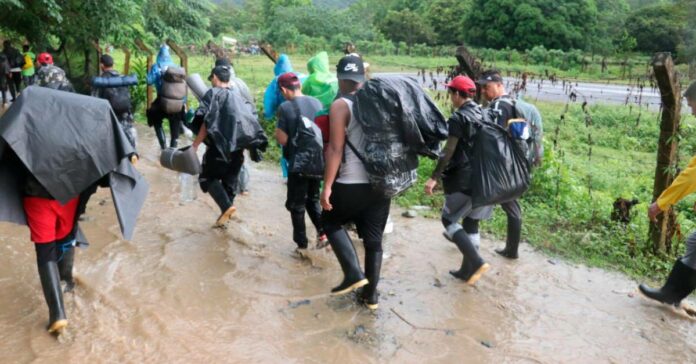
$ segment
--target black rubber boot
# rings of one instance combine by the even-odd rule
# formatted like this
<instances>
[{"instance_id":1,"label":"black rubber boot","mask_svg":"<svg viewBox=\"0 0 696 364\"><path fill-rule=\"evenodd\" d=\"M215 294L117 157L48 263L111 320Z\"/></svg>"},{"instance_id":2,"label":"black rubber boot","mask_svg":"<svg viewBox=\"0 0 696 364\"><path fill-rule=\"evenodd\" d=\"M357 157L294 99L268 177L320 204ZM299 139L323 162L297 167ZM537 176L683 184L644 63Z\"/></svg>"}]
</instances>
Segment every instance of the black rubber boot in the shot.
<instances>
[{"instance_id":1,"label":"black rubber boot","mask_svg":"<svg viewBox=\"0 0 696 364\"><path fill-rule=\"evenodd\" d=\"M334 287L331 291L333 295L343 295L368 284L368 282L361 270L356 252L348 233L342 228L328 235L329 242L338 260L344 274L344 278L340 285Z\"/></svg>"},{"instance_id":2,"label":"black rubber boot","mask_svg":"<svg viewBox=\"0 0 696 364\"><path fill-rule=\"evenodd\" d=\"M696 289L696 271L687 266L678 258L663 287L656 289L651 288L644 284L639 285L640 292L648 298L667 304L678 306L684 298Z\"/></svg>"},{"instance_id":3,"label":"black rubber boot","mask_svg":"<svg viewBox=\"0 0 696 364\"><path fill-rule=\"evenodd\" d=\"M308 245L308 239L306 235L305 212L294 211L289 214L291 214L291 218L293 229L293 240L297 245L299 249L307 249Z\"/></svg>"},{"instance_id":4,"label":"black rubber boot","mask_svg":"<svg viewBox=\"0 0 696 364\"><path fill-rule=\"evenodd\" d=\"M50 333L59 333L68 324L65 312L60 282L60 274L57 263L53 260L38 267L39 274L46 302L49 309L49 324L47 328Z\"/></svg>"},{"instance_id":5,"label":"black rubber boot","mask_svg":"<svg viewBox=\"0 0 696 364\"><path fill-rule=\"evenodd\" d=\"M180 135L181 129L182 131L181 121L177 121L175 122L170 122L170 147L173 148L177 148L178 144L178 139Z\"/></svg>"},{"instance_id":6,"label":"black rubber boot","mask_svg":"<svg viewBox=\"0 0 696 364\"><path fill-rule=\"evenodd\" d=\"M365 286L363 288L361 295L363 302L369 309L374 310L378 309L378 295L377 286L379 282L380 276L383 253L383 251L372 251L366 250L365 255L365 275L369 283Z\"/></svg>"},{"instance_id":7,"label":"black rubber boot","mask_svg":"<svg viewBox=\"0 0 696 364\"><path fill-rule=\"evenodd\" d=\"M73 291L75 284L73 276L73 268L75 252L75 248L72 246L66 249L60 246L57 248L62 249L62 258L57 262L58 266L60 275L60 279L66 283L65 292L69 292Z\"/></svg>"},{"instance_id":8,"label":"black rubber boot","mask_svg":"<svg viewBox=\"0 0 696 364\"><path fill-rule=\"evenodd\" d=\"M474 285L480 278L490 267L488 264L483 261L472 242L471 242L467 233L464 229L459 229L453 236L453 241L463 255L462 264L459 271L450 272L453 276L465 280L469 285Z\"/></svg>"},{"instance_id":9,"label":"black rubber boot","mask_svg":"<svg viewBox=\"0 0 696 364\"><path fill-rule=\"evenodd\" d=\"M230 218L234 213L237 209L233 206L229 195L219 180L211 180L208 185L208 192L213 199L219 207L221 211L221 214L217 220L215 226L223 226Z\"/></svg>"},{"instance_id":10,"label":"black rubber boot","mask_svg":"<svg viewBox=\"0 0 696 364\"><path fill-rule=\"evenodd\" d=\"M164 130L162 126L163 125L155 125L154 127L156 136L161 149L164 150L166 147L166 139Z\"/></svg>"},{"instance_id":11,"label":"black rubber boot","mask_svg":"<svg viewBox=\"0 0 696 364\"><path fill-rule=\"evenodd\" d=\"M522 221L518 219L512 219L508 218L507 231L507 236L506 245L504 249L496 249L495 252L500 255L506 258L511 259L518 259L518 249L521 237L521 231Z\"/></svg>"}]
</instances>

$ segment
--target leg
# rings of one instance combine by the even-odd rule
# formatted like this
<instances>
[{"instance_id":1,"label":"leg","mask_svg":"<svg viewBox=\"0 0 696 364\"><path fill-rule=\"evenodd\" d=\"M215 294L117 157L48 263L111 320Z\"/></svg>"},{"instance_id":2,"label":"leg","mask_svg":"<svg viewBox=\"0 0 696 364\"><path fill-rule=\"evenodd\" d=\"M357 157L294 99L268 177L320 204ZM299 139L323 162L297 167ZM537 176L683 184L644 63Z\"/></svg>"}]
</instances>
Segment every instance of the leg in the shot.
<instances>
[{"instance_id":1,"label":"leg","mask_svg":"<svg viewBox=\"0 0 696 364\"><path fill-rule=\"evenodd\" d=\"M147 110L146 114L148 122L148 125L154 127L156 136L158 140L161 149L166 149L166 141L164 132L162 124L163 123L164 115L160 109L157 100L154 101L150 109Z\"/></svg>"},{"instance_id":2,"label":"leg","mask_svg":"<svg viewBox=\"0 0 696 364\"><path fill-rule=\"evenodd\" d=\"M21 72L13 72L12 74L12 78L16 91L17 95L18 94L20 93L22 80Z\"/></svg>"},{"instance_id":3,"label":"leg","mask_svg":"<svg viewBox=\"0 0 696 364\"><path fill-rule=\"evenodd\" d=\"M317 247L319 249L324 248L329 243L325 235L321 219L320 192L321 184L321 180L310 180L308 183L308 187L305 208L310 219L316 229L318 238Z\"/></svg>"},{"instance_id":4,"label":"leg","mask_svg":"<svg viewBox=\"0 0 696 364\"><path fill-rule=\"evenodd\" d=\"M445 196L445 202L442 213L442 222L446 230L444 236L454 243L463 255L462 262L459 270L449 272L456 278L464 280L473 285L489 267L479 255L477 249L471 241L467 233L462 226L458 223L464 216L468 216L472 209L471 200L470 196L463 193L453 193Z\"/></svg>"},{"instance_id":5,"label":"leg","mask_svg":"<svg viewBox=\"0 0 696 364\"><path fill-rule=\"evenodd\" d=\"M687 239L686 248L686 254L682 257L677 259L663 287L657 289L653 289L642 283L639 288L642 294L651 299L664 303L679 306L682 300L692 293L696 287L696 232L692 232Z\"/></svg>"},{"instance_id":6,"label":"leg","mask_svg":"<svg viewBox=\"0 0 696 364\"><path fill-rule=\"evenodd\" d=\"M382 243L384 231L389 215L391 200L378 197L373 197L374 203L361 213L362 216L356 220L356 226L359 233L363 238L365 250L365 276L369 283L364 287L361 293L361 297L363 302L369 309L374 310L378 308L378 300L379 296L377 288L380 278L383 255Z\"/></svg>"},{"instance_id":7,"label":"leg","mask_svg":"<svg viewBox=\"0 0 696 364\"><path fill-rule=\"evenodd\" d=\"M11 102L15 102L18 90L15 89L14 83L11 76L8 76L7 79L8 84L11 97Z\"/></svg>"},{"instance_id":8,"label":"leg","mask_svg":"<svg viewBox=\"0 0 696 364\"><path fill-rule=\"evenodd\" d=\"M469 236L473 244L475 245L476 249L479 249L480 245L479 222L479 220L468 217L465 217L462 224L464 229Z\"/></svg>"},{"instance_id":9,"label":"leg","mask_svg":"<svg viewBox=\"0 0 696 364\"><path fill-rule=\"evenodd\" d=\"M517 200L501 204L501 206L507 215L507 237L505 249L497 249L495 252L504 257L511 259L518 259L518 249L521 237L522 218L522 214L520 206Z\"/></svg>"},{"instance_id":10,"label":"leg","mask_svg":"<svg viewBox=\"0 0 696 364\"><path fill-rule=\"evenodd\" d=\"M37 265L44 296L49 309L49 324L47 328L50 333L58 333L67 325L67 321L60 282L60 275L58 266L56 262L57 258L56 247L52 241L48 243L36 243L35 246L37 258Z\"/></svg>"},{"instance_id":11,"label":"leg","mask_svg":"<svg viewBox=\"0 0 696 364\"><path fill-rule=\"evenodd\" d=\"M307 196L308 180L295 174L291 174L288 179L287 190L287 195L285 207L290 212L293 229L293 240L297 245L299 249L307 249L308 245L308 239L306 235L305 216L305 203Z\"/></svg>"},{"instance_id":12,"label":"leg","mask_svg":"<svg viewBox=\"0 0 696 364\"><path fill-rule=\"evenodd\" d=\"M167 115L169 121L170 129L170 148L176 148L178 143L178 139L180 135L181 131L181 126L182 118L180 113L175 114Z\"/></svg>"}]
</instances>

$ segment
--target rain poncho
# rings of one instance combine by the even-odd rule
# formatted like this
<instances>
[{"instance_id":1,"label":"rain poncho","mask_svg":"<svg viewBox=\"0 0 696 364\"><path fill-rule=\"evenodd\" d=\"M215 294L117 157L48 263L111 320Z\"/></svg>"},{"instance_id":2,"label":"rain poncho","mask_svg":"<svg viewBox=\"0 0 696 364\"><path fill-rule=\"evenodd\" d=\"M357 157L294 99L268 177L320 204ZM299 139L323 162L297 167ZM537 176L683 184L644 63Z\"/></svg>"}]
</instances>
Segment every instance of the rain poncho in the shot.
<instances>
[{"instance_id":1,"label":"rain poncho","mask_svg":"<svg viewBox=\"0 0 696 364\"><path fill-rule=\"evenodd\" d=\"M335 98L338 91L338 82L335 74L329 72L329 60L327 52L320 52L309 60L307 64L309 75L303 83L302 88L303 94L317 98L322 104L325 109L328 109Z\"/></svg>"},{"instance_id":2,"label":"rain poncho","mask_svg":"<svg viewBox=\"0 0 696 364\"><path fill-rule=\"evenodd\" d=\"M31 86L24 90L17 100L0 119L0 202L0 220L22 224L26 224L22 201L22 187L16 173L1 155L11 149L32 175L53 198L64 204L79 195L107 176L122 233L126 239L131 239L136 219L144 202L148 188L147 183L129 162L128 157L134 150L120 127L108 101L101 99L35 86Z\"/></svg>"},{"instance_id":3,"label":"rain poncho","mask_svg":"<svg viewBox=\"0 0 696 364\"><path fill-rule=\"evenodd\" d=\"M275 77L269 84L266 89L264 95L264 119L269 120L276 116L277 109L285 100L281 93L277 82L278 76L288 72L294 72L289 58L286 54L281 54L278 59L274 68ZM305 76L296 72L295 73L301 81L305 78Z\"/></svg>"},{"instance_id":4,"label":"rain poncho","mask_svg":"<svg viewBox=\"0 0 696 364\"><path fill-rule=\"evenodd\" d=\"M355 101L353 105L353 113L363 129L366 142L362 151L358 151L365 165L372 187L386 196L391 197L405 190L415 182L417 177L418 154L435 159L439 156L440 142L447 138L448 132L446 120L433 101L419 85L415 79L401 76L375 78L368 81L355 95Z\"/></svg>"},{"instance_id":5,"label":"rain poncho","mask_svg":"<svg viewBox=\"0 0 696 364\"><path fill-rule=\"evenodd\" d=\"M171 57L168 46L162 45L157 56L156 61L147 75L147 83L150 85L155 85L158 94L160 93L162 85L162 77L164 73L169 66L176 66Z\"/></svg>"}]
</instances>

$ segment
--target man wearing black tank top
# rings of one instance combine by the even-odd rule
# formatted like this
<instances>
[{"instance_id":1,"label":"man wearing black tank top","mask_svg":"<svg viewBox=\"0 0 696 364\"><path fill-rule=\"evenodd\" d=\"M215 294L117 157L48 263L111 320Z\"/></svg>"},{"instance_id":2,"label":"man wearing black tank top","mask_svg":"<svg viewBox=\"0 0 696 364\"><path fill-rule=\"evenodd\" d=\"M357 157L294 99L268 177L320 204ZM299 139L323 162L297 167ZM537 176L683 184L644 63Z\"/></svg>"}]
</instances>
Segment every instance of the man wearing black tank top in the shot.
<instances>
[{"instance_id":1,"label":"man wearing black tank top","mask_svg":"<svg viewBox=\"0 0 696 364\"><path fill-rule=\"evenodd\" d=\"M364 165L347 145L348 142L359 151L362 147L364 135L352 112L353 96L365 80L365 71L362 59L354 55L347 55L340 60L337 66L337 77L339 81L339 94L343 96L334 101L330 108L329 118L331 123L329 142L325 155L326 166L324 177L324 188L321 195L321 204L323 208L322 223L332 248L341 266L344 276L343 282L331 290L334 295L342 295L364 286L358 298L371 310L377 309L378 305L377 285L380 277L382 257L382 237L389 213L391 200L374 192L370 185ZM354 222L365 247L365 272L361 270L356 251L350 238L343 225L349 222Z\"/></svg>"}]
</instances>

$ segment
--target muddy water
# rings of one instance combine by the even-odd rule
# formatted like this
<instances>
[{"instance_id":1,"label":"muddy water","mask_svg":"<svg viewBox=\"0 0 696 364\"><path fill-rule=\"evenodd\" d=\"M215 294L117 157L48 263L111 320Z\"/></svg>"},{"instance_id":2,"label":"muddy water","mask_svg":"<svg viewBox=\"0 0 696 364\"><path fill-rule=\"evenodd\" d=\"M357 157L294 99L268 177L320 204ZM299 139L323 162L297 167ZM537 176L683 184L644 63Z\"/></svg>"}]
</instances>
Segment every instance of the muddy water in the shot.
<instances>
[{"instance_id":1,"label":"muddy water","mask_svg":"<svg viewBox=\"0 0 696 364\"><path fill-rule=\"evenodd\" d=\"M521 261L511 262L497 258L492 249L501 243L483 240L482 254L494 267L473 289L447 275L448 270L458 266L460 256L456 248L442 238L438 221L401 218L395 209L395 232L387 240L379 309L375 315L355 305L350 298L331 298L325 293L342 278L332 252L311 250L311 260L302 260L294 254L289 217L283 206L285 189L274 165L253 166L250 195L238 198L239 213L226 231L209 228L218 213L209 197L199 193L196 201L183 205L179 204L177 175L158 166L157 148L150 132L140 129L143 157L138 167L152 185L133 241L121 241L110 195L104 189L92 198L83 228L93 244L88 249L78 251L75 267L80 286L65 298L70 324L67 333L57 340L45 333L46 312L26 227L0 224L0 363L88 362L215 363L244 362L385 362L404 363L427 362L581 362L696 362L696 324L667 308L649 303L635 295L635 283L617 274L569 265L523 247Z\"/></svg>"}]
</instances>

